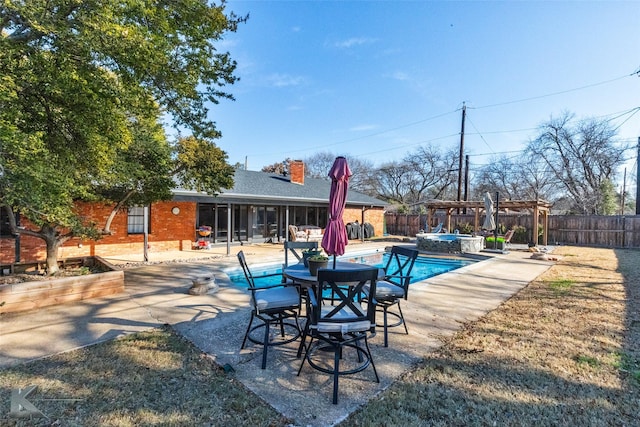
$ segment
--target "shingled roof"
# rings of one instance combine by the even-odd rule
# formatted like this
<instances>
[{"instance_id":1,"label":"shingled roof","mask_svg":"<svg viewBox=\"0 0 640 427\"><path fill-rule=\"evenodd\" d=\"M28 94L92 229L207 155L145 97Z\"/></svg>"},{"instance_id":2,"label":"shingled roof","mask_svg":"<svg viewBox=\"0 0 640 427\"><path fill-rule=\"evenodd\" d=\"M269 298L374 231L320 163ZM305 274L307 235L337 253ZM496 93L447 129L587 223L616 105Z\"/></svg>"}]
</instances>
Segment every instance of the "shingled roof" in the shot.
<instances>
[{"instance_id":1,"label":"shingled roof","mask_svg":"<svg viewBox=\"0 0 640 427\"><path fill-rule=\"evenodd\" d=\"M311 204L328 203L330 188L330 181L322 179L304 177L304 184L293 183L290 177L276 174L256 171L236 170L234 177L234 188L224 190L216 197L197 192L178 188L173 191L175 200L194 201L216 203L231 203L260 201L265 203L282 204ZM347 205L385 207L388 203L350 189L347 195Z\"/></svg>"}]
</instances>

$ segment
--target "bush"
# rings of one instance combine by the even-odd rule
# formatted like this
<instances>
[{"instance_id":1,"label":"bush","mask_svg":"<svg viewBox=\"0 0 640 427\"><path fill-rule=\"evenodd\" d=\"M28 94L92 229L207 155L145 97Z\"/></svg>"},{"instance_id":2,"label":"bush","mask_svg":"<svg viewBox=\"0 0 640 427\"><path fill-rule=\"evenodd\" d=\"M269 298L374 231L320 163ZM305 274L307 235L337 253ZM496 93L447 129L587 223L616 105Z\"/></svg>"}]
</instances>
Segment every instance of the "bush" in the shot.
<instances>
[{"instance_id":1,"label":"bush","mask_svg":"<svg viewBox=\"0 0 640 427\"><path fill-rule=\"evenodd\" d=\"M472 234L474 230L474 228L472 224L468 222L458 223L456 229L462 234Z\"/></svg>"},{"instance_id":2,"label":"bush","mask_svg":"<svg viewBox=\"0 0 640 427\"><path fill-rule=\"evenodd\" d=\"M526 228L522 226L515 226L513 227L514 233L512 237L511 242L524 244L528 243L528 232Z\"/></svg>"}]
</instances>

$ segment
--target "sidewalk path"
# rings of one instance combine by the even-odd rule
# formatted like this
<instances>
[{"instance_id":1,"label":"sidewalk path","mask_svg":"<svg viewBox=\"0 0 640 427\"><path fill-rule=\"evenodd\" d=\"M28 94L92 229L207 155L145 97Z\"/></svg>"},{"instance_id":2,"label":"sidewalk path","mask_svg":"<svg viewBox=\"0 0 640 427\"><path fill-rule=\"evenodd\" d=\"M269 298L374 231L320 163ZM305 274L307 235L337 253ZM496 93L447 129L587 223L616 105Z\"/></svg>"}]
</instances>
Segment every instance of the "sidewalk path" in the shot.
<instances>
[{"instance_id":1,"label":"sidewalk path","mask_svg":"<svg viewBox=\"0 0 640 427\"><path fill-rule=\"evenodd\" d=\"M243 249L250 263L282 261L283 257L281 245L253 245L233 248L232 257L221 254L215 259L179 263L147 265L125 271L125 294L40 310L35 312L0 317L0 368L111 339L126 334L169 324L222 365L229 364L234 368L236 378L283 414L302 426L321 426L334 425L388 386L404 372L440 345L442 337L449 336L459 329L462 323L475 320L495 308L550 267L553 262L532 260L528 252L514 251L412 285L408 301L403 301L403 310L411 334L406 335L394 327L390 332L388 349L382 346L382 333L370 341L381 382L374 382L372 370L368 369L358 374L340 378L339 405L331 404L332 378L305 366L300 376L296 375L301 361L295 357L298 342L270 349L267 370L260 369L261 348L250 344L243 351L239 349L249 316L248 295L244 290L219 280L220 290L213 295L193 296L186 293L194 278L216 275L217 279L224 268L237 267L236 252ZM348 251L379 250L393 243L382 242L347 246Z\"/></svg>"}]
</instances>

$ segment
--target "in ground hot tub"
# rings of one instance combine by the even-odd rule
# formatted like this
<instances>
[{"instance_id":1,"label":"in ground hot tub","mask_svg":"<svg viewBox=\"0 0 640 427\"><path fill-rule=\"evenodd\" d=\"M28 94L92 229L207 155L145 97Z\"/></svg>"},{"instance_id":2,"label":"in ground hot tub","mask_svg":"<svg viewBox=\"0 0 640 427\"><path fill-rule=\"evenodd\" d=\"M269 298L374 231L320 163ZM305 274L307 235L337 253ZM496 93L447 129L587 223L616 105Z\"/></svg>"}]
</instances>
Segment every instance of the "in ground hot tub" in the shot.
<instances>
[{"instance_id":1,"label":"in ground hot tub","mask_svg":"<svg viewBox=\"0 0 640 427\"><path fill-rule=\"evenodd\" d=\"M474 236L467 234L445 233L420 233L416 235L417 239L417 248L422 251L452 253L469 253L480 252L483 248L485 239L481 236Z\"/></svg>"}]
</instances>

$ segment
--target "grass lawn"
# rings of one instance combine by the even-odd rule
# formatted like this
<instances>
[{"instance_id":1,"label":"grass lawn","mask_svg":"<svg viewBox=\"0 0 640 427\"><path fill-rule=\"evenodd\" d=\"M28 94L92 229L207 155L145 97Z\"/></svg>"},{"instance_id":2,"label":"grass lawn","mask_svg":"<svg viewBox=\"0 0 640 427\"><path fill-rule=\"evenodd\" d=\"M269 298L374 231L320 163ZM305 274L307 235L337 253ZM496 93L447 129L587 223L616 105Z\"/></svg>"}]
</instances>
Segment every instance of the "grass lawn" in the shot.
<instances>
[{"instance_id":1,"label":"grass lawn","mask_svg":"<svg viewBox=\"0 0 640 427\"><path fill-rule=\"evenodd\" d=\"M427 355L421 364L344 421L340 426L385 425L514 425L532 426L583 425L587 426L638 425L640 401L640 251L561 247L554 252L563 259L522 291L477 322L467 324L453 337L444 341L439 351ZM85 426L191 425L204 426L285 426L291 424L203 354L167 327L134 335L0 371L0 425ZM38 391L30 400L49 418L18 420L8 417L11 389L38 385Z\"/></svg>"}]
</instances>

